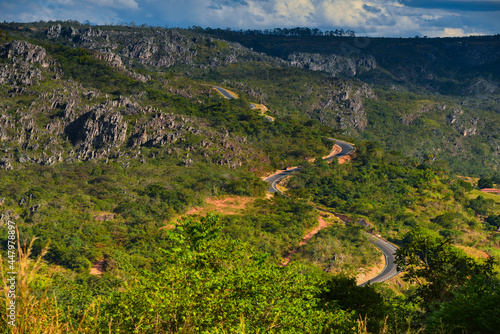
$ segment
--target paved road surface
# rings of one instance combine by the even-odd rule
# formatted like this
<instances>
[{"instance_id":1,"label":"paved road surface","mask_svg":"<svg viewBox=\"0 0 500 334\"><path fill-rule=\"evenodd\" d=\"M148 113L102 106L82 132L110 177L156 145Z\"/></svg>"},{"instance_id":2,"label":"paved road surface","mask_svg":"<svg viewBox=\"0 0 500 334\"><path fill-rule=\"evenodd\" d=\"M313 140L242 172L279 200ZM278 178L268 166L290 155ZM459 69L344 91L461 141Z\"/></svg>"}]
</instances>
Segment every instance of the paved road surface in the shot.
<instances>
[{"instance_id":1,"label":"paved road surface","mask_svg":"<svg viewBox=\"0 0 500 334\"><path fill-rule=\"evenodd\" d=\"M299 166L299 167L290 168L287 170L276 174L264 179L264 181L270 184L270 185L267 191L271 193L280 192L277 188L276 185L280 180L287 176L296 172L298 172L303 168Z\"/></svg>"},{"instance_id":2,"label":"paved road surface","mask_svg":"<svg viewBox=\"0 0 500 334\"><path fill-rule=\"evenodd\" d=\"M395 252L398 248L395 246L380 238L376 237L375 241L371 241L380 249L381 249L384 254L385 258L385 267L381 273L372 279L359 285L364 287L368 282L372 283L376 283L383 282L389 279L398 274L397 265L394 263L395 259Z\"/></svg>"},{"instance_id":3,"label":"paved road surface","mask_svg":"<svg viewBox=\"0 0 500 334\"><path fill-rule=\"evenodd\" d=\"M231 94L225 89L221 87L215 86L213 87L218 90L224 97L230 100L236 98Z\"/></svg>"}]
</instances>

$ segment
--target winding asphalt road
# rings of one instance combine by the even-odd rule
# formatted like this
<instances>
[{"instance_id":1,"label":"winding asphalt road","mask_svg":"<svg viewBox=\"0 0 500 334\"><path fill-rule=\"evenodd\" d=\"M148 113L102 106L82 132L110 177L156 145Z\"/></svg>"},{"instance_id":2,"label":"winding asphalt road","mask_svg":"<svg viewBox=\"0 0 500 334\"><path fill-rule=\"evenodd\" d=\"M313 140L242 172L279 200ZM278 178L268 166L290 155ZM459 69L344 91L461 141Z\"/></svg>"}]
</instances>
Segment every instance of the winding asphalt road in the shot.
<instances>
[{"instance_id":1,"label":"winding asphalt road","mask_svg":"<svg viewBox=\"0 0 500 334\"><path fill-rule=\"evenodd\" d=\"M398 274L397 267L395 263L395 252L398 248L379 237L373 235L371 242L383 252L385 259L385 266L381 273L375 277L359 285L364 286L368 284L383 282ZM303 168L299 166L297 167L293 167L264 179L265 182L269 183L268 192L273 193L278 192L282 193L276 186L282 179L294 173L301 172L299 171ZM338 140L333 140L341 148L341 152L324 160L330 161L335 158L343 157L349 154L354 150L353 146L345 142Z\"/></svg>"},{"instance_id":2,"label":"winding asphalt road","mask_svg":"<svg viewBox=\"0 0 500 334\"><path fill-rule=\"evenodd\" d=\"M275 174L263 180L271 185L268 187L268 192L274 193L279 191L276 186L279 181L285 177L300 171L303 168L299 166L297 167L289 168L282 172ZM341 152L340 152L333 156L324 160L329 161L335 158L343 157L349 154L354 150L353 146L345 142L338 140L331 140L336 142L337 145L341 148Z\"/></svg>"}]
</instances>

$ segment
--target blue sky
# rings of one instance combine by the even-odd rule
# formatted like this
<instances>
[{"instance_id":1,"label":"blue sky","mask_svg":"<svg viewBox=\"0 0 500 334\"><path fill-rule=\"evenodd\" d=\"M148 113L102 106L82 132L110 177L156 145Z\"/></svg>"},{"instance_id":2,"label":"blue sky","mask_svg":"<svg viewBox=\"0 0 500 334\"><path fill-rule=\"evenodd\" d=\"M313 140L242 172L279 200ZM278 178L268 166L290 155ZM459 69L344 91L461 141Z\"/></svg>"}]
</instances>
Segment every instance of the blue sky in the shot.
<instances>
[{"instance_id":1,"label":"blue sky","mask_svg":"<svg viewBox=\"0 0 500 334\"><path fill-rule=\"evenodd\" d=\"M252 0L64 0L0 0L0 21L29 22L33 21L66 20L88 21L98 24L134 23L172 27L186 27L196 25L201 27L244 29L262 29L278 27L295 27L299 26L316 27L323 30L340 29L340 28L354 30L357 35L396 37L403 37L419 35L432 37L459 36L500 33L500 0L444 0L438 1L420 0Z\"/></svg>"}]
</instances>

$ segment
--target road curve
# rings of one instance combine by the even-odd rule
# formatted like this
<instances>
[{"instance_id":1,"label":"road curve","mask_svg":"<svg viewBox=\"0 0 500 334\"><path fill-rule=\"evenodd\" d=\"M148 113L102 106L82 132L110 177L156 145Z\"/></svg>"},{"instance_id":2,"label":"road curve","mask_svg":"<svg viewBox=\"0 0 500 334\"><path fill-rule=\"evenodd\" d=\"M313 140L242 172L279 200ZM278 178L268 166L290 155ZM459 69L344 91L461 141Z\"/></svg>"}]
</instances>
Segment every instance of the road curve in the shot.
<instances>
[{"instance_id":1,"label":"road curve","mask_svg":"<svg viewBox=\"0 0 500 334\"><path fill-rule=\"evenodd\" d=\"M285 177L296 172L298 172L303 168L299 166L300 167L294 167L273 175L263 180L269 184L268 192L273 193L280 192L276 186L279 181ZM341 149L341 151L332 157L326 158L325 161L330 161L335 158L343 157L349 154L354 150L353 146L345 142L338 140L333 140Z\"/></svg>"},{"instance_id":2,"label":"road curve","mask_svg":"<svg viewBox=\"0 0 500 334\"><path fill-rule=\"evenodd\" d=\"M303 168L299 166L300 167L296 167L290 168L286 170L275 174L263 180L268 183L269 183L269 185L268 192L273 193L277 192L281 192L277 187L277 183L283 179L283 178L301 170Z\"/></svg>"},{"instance_id":3,"label":"road curve","mask_svg":"<svg viewBox=\"0 0 500 334\"><path fill-rule=\"evenodd\" d=\"M385 266L381 273L375 277L359 285L360 286L364 286L368 284L377 283L383 282L393 277L398 274L397 267L395 263L395 253L398 248L394 245L378 237L374 236L375 240L371 242L380 249L381 249L384 254L385 258Z\"/></svg>"},{"instance_id":4,"label":"road curve","mask_svg":"<svg viewBox=\"0 0 500 334\"><path fill-rule=\"evenodd\" d=\"M378 237L372 236L376 239L370 241L383 252L385 259L385 266L381 273L375 277L359 285L364 286L368 284L383 282L398 274L397 267L395 263L395 252L397 247ZM276 186L283 178L299 171L303 168L299 166L297 167L289 168L286 170L275 174L263 180L269 184L268 193L281 192ZM343 141L331 139L341 148L341 151L332 157L327 158L324 160L330 161L335 158L343 157L351 153L355 148L351 145Z\"/></svg>"}]
</instances>

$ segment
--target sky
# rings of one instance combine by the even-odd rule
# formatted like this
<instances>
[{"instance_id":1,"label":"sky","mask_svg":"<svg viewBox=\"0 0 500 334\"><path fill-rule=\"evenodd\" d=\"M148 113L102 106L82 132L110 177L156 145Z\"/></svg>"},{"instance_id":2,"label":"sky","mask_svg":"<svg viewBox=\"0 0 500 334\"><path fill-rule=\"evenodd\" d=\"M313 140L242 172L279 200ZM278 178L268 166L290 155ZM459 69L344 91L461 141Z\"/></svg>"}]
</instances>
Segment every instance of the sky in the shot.
<instances>
[{"instance_id":1,"label":"sky","mask_svg":"<svg viewBox=\"0 0 500 334\"><path fill-rule=\"evenodd\" d=\"M0 21L19 22L66 20L88 21L94 24L110 24L131 23L167 27L183 27L196 26L216 28L249 29L264 29L278 27L307 27L328 30L342 29L355 31L357 36L410 37L418 36L439 37L480 35L492 35L500 33L500 0L365 0L181 0L0 0Z\"/></svg>"}]
</instances>

